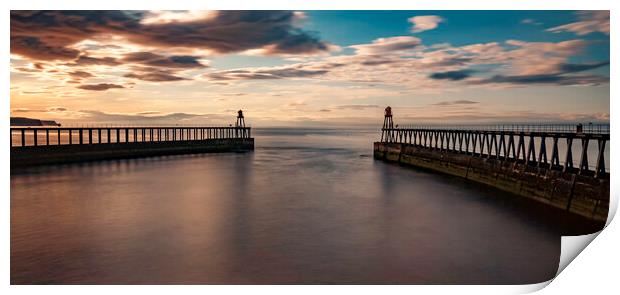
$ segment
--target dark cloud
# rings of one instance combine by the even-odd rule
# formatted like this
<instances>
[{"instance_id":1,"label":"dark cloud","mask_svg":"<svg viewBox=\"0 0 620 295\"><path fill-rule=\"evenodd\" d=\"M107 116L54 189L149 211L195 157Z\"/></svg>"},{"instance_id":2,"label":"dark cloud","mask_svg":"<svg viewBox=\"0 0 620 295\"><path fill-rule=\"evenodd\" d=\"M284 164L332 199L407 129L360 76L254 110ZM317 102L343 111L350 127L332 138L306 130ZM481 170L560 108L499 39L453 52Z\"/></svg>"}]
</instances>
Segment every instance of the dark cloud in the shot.
<instances>
[{"instance_id":1,"label":"dark cloud","mask_svg":"<svg viewBox=\"0 0 620 295\"><path fill-rule=\"evenodd\" d=\"M489 78L474 81L470 81L471 84L490 84L494 83L505 84L538 84L559 85L563 86L570 85L597 85L609 82L610 78L596 75L579 75L579 76L555 74L545 74L541 75L518 75L512 76L496 75Z\"/></svg>"},{"instance_id":2,"label":"dark cloud","mask_svg":"<svg viewBox=\"0 0 620 295\"><path fill-rule=\"evenodd\" d=\"M157 67L180 68L180 69L201 68L208 67L198 61L198 57L190 56L164 56L148 52L136 52L125 55L122 60L122 61L126 63L134 63L141 64L149 66Z\"/></svg>"},{"instance_id":3,"label":"dark cloud","mask_svg":"<svg viewBox=\"0 0 620 295\"><path fill-rule=\"evenodd\" d=\"M328 73L329 71L325 69L304 69L301 67L295 66L297 67L286 67L265 69L241 70L233 70L209 73L205 75L209 80L223 81L221 80L257 80L272 79L295 78L303 78L321 75Z\"/></svg>"},{"instance_id":4,"label":"dark cloud","mask_svg":"<svg viewBox=\"0 0 620 295\"><path fill-rule=\"evenodd\" d=\"M473 58L463 57L449 57L443 59L439 61L430 63L429 66L436 67L461 66L465 65L473 61Z\"/></svg>"},{"instance_id":5,"label":"dark cloud","mask_svg":"<svg viewBox=\"0 0 620 295\"><path fill-rule=\"evenodd\" d=\"M263 71L263 73L271 75L282 78L308 77L312 76L321 75L327 73L328 71L323 69L319 69L313 70L309 69L287 68L282 69L276 69Z\"/></svg>"},{"instance_id":6,"label":"dark cloud","mask_svg":"<svg viewBox=\"0 0 620 295\"><path fill-rule=\"evenodd\" d=\"M550 73L523 75L496 75L491 77L474 80L472 75L473 71L468 69L453 71L432 73L429 77L433 79L458 81L468 79L468 83L473 84L538 84L559 85L563 86L570 85L596 85L609 82L609 78L597 75L572 75L575 73L595 69L604 66L609 65L609 60L604 62L577 64L561 64L557 66L556 70Z\"/></svg>"},{"instance_id":7,"label":"dark cloud","mask_svg":"<svg viewBox=\"0 0 620 295\"><path fill-rule=\"evenodd\" d=\"M69 75L74 78L78 79L85 78L93 77L93 74L89 73L90 72L80 71L75 71L73 72L69 72Z\"/></svg>"},{"instance_id":8,"label":"dark cloud","mask_svg":"<svg viewBox=\"0 0 620 295\"><path fill-rule=\"evenodd\" d=\"M72 44L101 35L115 35L124 37L131 42L147 46L167 48L173 47L205 49L220 53L230 53L253 49L263 49L265 54L308 54L327 51L329 46L312 33L300 30L294 26L295 14L290 11L219 11L212 17L181 22L147 23L141 21L149 16L147 12L137 11L76 11L11 11L11 52L37 60L76 60L80 55L80 51L70 48Z\"/></svg>"},{"instance_id":9,"label":"dark cloud","mask_svg":"<svg viewBox=\"0 0 620 295\"><path fill-rule=\"evenodd\" d=\"M71 60L77 58L81 51L61 46L54 46L41 41L38 37L24 36L11 36L10 43L11 53L12 53L24 56L37 60Z\"/></svg>"},{"instance_id":10,"label":"dark cloud","mask_svg":"<svg viewBox=\"0 0 620 295\"><path fill-rule=\"evenodd\" d=\"M98 91L104 91L109 89L120 88L125 88L121 85L105 83L101 83L99 84L84 84L77 86L77 88L85 90Z\"/></svg>"},{"instance_id":11,"label":"dark cloud","mask_svg":"<svg viewBox=\"0 0 620 295\"><path fill-rule=\"evenodd\" d=\"M462 105L466 105L477 104L480 102L468 100L455 100L453 101L444 101L433 104L433 105L438 106L445 106Z\"/></svg>"},{"instance_id":12,"label":"dark cloud","mask_svg":"<svg viewBox=\"0 0 620 295\"><path fill-rule=\"evenodd\" d=\"M374 58L369 58L364 60L359 63L366 66L375 66L379 65L392 64L398 62L399 62L399 60L386 58L378 57L372 57Z\"/></svg>"},{"instance_id":13,"label":"dark cloud","mask_svg":"<svg viewBox=\"0 0 620 295\"><path fill-rule=\"evenodd\" d=\"M38 60L74 60L80 55L80 51L68 47L71 45L99 34L121 32L130 28L137 29L136 23L140 20L130 14L120 11L11 11L10 27L11 31L11 52Z\"/></svg>"},{"instance_id":14,"label":"dark cloud","mask_svg":"<svg viewBox=\"0 0 620 295\"><path fill-rule=\"evenodd\" d=\"M147 68L136 68L135 71L124 75L124 77L137 79L145 81L154 82L170 82L175 81L188 80L187 78L176 76L174 72L168 70L164 70L156 68L151 68L145 67Z\"/></svg>"},{"instance_id":15,"label":"dark cloud","mask_svg":"<svg viewBox=\"0 0 620 295\"><path fill-rule=\"evenodd\" d=\"M595 69L604 66L609 65L609 61L605 61L603 62L592 63L580 64L563 64L559 66L560 71L567 73L579 72L584 71Z\"/></svg>"},{"instance_id":16,"label":"dark cloud","mask_svg":"<svg viewBox=\"0 0 620 295\"><path fill-rule=\"evenodd\" d=\"M440 72L432 73L429 77L433 79L442 80L449 80L456 81L465 79L470 77L473 71L469 70L456 70L458 71L454 71Z\"/></svg>"},{"instance_id":17,"label":"dark cloud","mask_svg":"<svg viewBox=\"0 0 620 295\"><path fill-rule=\"evenodd\" d=\"M97 58L84 55L82 55L76 60L71 64L67 64L69 65L84 66L96 65L100 65L113 66L121 64L117 59L110 57Z\"/></svg>"},{"instance_id":18,"label":"dark cloud","mask_svg":"<svg viewBox=\"0 0 620 295\"><path fill-rule=\"evenodd\" d=\"M210 80L218 81L237 80L251 80L274 79L279 79L281 78L271 75L265 74L244 70L232 70L234 71L215 72L204 75Z\"/></svg>"},{"instance_id":19,"label":"dark cloud","mask_svg":"<svg viewBox=\"0 0 620 295\"><path fill-rule=\"evenodd\" d=\"M53 108L48 108L47 111L50 112L62 112L67 111L67 108L61 107L51 107Z\"/></svg>"},{"instance_id":20,"label":"dark cloud","mask_svg":"<svg viewBox=\"0 0 620 295\"><path fill-rule=\"evenodd\" d=\"M324 51L328 51L328 46L324 43L320 41L318 37L313 34L297 29L291 29L288 33L273 46L268 46L268 54L295 54L312 53Z\"/></svg>"},{"instance_id":21,"label":"dark cloud","mask_svg":"<svg viewBox=\"0 0 620 295\"><path fill-rule=\"evenodd\" d=\"M142 25L135 41L139 43L157 46L187 47L208 49L221 53L237 52L250 49L265 48L270 54L295 54L314 53L328 50L327 45L310 33L298 29L293 26L294 13L289 11L220 11L212 18L190 22Z\"/></svg>"},{"instance_id":22,"label":"dark cloud","mask_svg":"<svg viewBox=\"0 0 620 295\"><path fill-rule=\"evenodd\" d=\"M40 70L34 68L24 67L17 67L13 69L17 72L24 73L31 73L40 72Z\"/></svg>"}]
</instances>

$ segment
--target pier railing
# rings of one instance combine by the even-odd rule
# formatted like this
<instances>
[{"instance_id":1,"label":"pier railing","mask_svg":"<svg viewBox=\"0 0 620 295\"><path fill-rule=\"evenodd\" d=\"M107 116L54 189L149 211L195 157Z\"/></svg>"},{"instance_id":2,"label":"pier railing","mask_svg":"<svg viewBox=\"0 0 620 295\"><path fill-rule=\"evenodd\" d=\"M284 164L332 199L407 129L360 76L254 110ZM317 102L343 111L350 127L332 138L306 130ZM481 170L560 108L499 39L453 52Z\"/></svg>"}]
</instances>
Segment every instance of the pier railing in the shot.
<instances>
[{"instance_id":1,"label":"pier railing","mask_svg":"<svg viewBox=\"0 0 620 295\"><path fill-rule=\"evenodd\" d=\"M493 131L516 132L547 132L578 133L605 134L610 134L610 124L555 124L557 123L549 124L542 123L536 124L520 124L477 124L455 125L443 125L439 124L427 125L404 125L398 126L398 128L405 129L443 130L455 130L462 131L466 130L477 131Z\"/></svg>"},{"instance_id":2,"label":"pier railing","mask_svg":"<svg viewBox=\"0 0 620 295\"><path fill-rule=\"evenodd\" d=\"M172 127L10 127L10 143L12 148L32 146L84 145L102 144L160 142L193 141L198 141L216 139L251 138L251 127L193 127L176 126Z\"/></svg>"},{"instance_id":3,"label":"pier railing","mask_svg":"<svg viewBox=\"0 0 620 295\"><path fill-rule=\"evenodd\" d=\"M580 125L570 124L538 124L536 125L463 125L459 126L423 125L410 125L403 127L399 126L395 128L383 128L381 141L389 143L402 143L436 150L467 154L475 157L492 158L525 163L529 165L560 170L567 172L582 174L592 174L596 177L603 177L607 172L605 165L606 144L610 140L609 125L601 124L586 124ZM573 158L573 150L577 150L576 162ZM590 142L597 142L597 147L592 146ZM594 158L594 163L590 162L590 158Z\"/></svg>"}]
</instances>

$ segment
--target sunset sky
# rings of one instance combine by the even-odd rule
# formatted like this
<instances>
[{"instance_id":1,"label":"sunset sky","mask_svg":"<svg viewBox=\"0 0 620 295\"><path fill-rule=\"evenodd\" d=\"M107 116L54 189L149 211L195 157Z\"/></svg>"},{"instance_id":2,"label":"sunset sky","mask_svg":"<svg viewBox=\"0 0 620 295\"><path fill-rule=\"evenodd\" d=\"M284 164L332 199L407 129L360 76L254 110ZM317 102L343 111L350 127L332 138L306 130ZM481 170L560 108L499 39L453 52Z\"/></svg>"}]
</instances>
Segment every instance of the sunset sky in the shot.
<instances>
[{"instance_id":1,"label":"sunset sky","mask_svg":"<svg viewBox=\"0 0 620 295\"><path fill-rule=\"evenodd\" d=\"M61 123L221 124L234 122L237 109L244 109L247 122L255 126L347 126L381 125L384 106L393 106L395 123L438 122L609 121L609 12L602 11L228 11L11 11L11 116L56 120Z\"/></svg>"}]
</instances>

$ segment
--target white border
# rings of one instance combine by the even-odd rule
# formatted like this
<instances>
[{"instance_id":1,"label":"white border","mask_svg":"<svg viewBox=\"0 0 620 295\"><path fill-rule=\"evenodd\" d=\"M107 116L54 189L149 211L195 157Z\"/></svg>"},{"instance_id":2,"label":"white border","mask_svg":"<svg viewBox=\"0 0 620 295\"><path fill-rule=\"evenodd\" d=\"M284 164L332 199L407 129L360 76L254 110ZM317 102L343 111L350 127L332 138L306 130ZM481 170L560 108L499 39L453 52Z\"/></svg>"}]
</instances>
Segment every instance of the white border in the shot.
<instances>
[{"instance_id":1,"label":"white border","mask_svg":"<svg viewBox=\"0 0 620 295\"><path fill-rule=\"evenodd\" d=\"M612 10L611 51L617 52L614 40L618 27L614 27L618 1L592 0L569 1L551 0L503 0L499 1L481 0L423 0L407 1L385 0L322 0L306 1L284 0L254 1L229 0L223 1L201 1L179 0L172 1L154 0L146 2L119 0L94 1L72 0L55 1L43 0L3 1L3 5L7 6L2 15L2 26L4 34L2 52L4 69L2 82L5 95L0 107L3 114L9 114L9 44L9 9L16 9L262 9L327 10L526 10L590 10L597 9ZM544 283L526 286L309 286L258 286L145 286L141 287L121 286L69 286L41 287L16 286L8 287L10 270L9 263L10 182L8 161L9 157L9 148L2 149L3 164L1 170L4 182L2 193L3 224L1 228L3 261L3 266L0 273L5 282L1 288L19 294L26 294L46 292L69 294L108 294L112 292L146 292L158 294L166 294L172 292L200 292L209 291L220 292L274 294L313 294L321 292L375 294L379 292L404 293L419 291L426 293L463 293L478 294L517 293L534 291L548 285ZM590 293L614 290L617 270L619 242L618 227L612 222L572 264L545 289L542 293L555 294ZM0 132L1 146L8 147L8 131L9 119L6 115L1 117L3 127ZM611 98L618 92L612 78L617 77L616 55L611 54ZM611 151L610 167L620 167L616 158L618 145L610 145ZM613 213L617 209L618 188L612 180ZM619 104L611 99L611 116L615 114ZM591 236L582 238L577 242L583 246L584 240L591 240ZM618 138L614 131L611 138ZM571 248L565 242L562 247Z\"/></svg>"}]
</instances>

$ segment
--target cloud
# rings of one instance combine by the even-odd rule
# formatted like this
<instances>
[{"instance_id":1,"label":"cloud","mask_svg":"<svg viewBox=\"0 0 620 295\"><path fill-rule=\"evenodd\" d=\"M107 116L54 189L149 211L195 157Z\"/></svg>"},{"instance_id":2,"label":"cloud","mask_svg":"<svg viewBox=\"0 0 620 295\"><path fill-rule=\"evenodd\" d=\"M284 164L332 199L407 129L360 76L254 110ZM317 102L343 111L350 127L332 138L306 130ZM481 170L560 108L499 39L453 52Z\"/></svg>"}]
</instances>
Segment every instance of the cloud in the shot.
<instances>
[{"instance_id":1,"label":"cloud","mask_svg":"<svg viewBox=\"0 0 620 295\"><path fill-rule=\"evenodd\" d=\"M161 24L178 23L198 21L209 18L215 17L217 15L217 11L207 10L201 11L151 11L146 14L144 18L142 18L140 22L143 24Z\"/></svg>"},{"instance_id":2,"label":"cloud","mask_svg":"<svg viewBox=\"0 0 620 295\"><path fill-rule=\"evenodd\" d=\"M33 109L25 108L15 108L10 110L12 111L11 112L16 113L20 113L37 112L43 112L44 110Z\"/></svg>"},{"instance_id":3,"label":"cloud","mask_svg":"<svg viewBox=\"0 0 620 295\"><path fill-rule=\"evenodd\" d=\"M96 91L103 91L116 88L125 88L121 85L105 83L101 83L99 84L84 84L77 86L77 88L85 90Z\"/></svg>"},{"instance_id":4,"label":"cloud","mask_svg":"<svg viewBox=\"0 0 620 295\"><path fill-rule=\"evenodd\" d=\"M360 110L369 109L380 108L380 106L378 105L373 105L369 104L363 105L364 104L361 104L357 105L341 105L334 107L335 109L346 110Z\"/></svg>"},{"instance_id":5,"label":"cloud","mask_svg":"<svg viewBox=\"0 0 620 295\"><path fill-rule=\"evenodd\" d=\"M429 77L433 79L442 80L448 80L457 81L465 79L471 76L472 70L469 70L466 69L462 70L432 73Z\"/></svg>"},{"instance_id":6,"label":"cloud","mask_svg":"<svg viewBox=\"0 0 620 295\"><path fill-rule=\"evenodd\" d=\"M286 107L290 107L294 108L298 107L302 107L308 105L305 102L301 101L293 101L295 102L291 102L287 104L286 103Z\"/></svg>"},{"instance_id":7,"label":"cloud","mask_svg":"<svg viewBox=\"0 0 620 295\"><path fill-rule=\"evenodd\" d=\"M79 110L77 113L80 118L92 122L116 122L114 123L123 122L174 122L200 119L205 120L234 121L234 116L230 115L228 116L217 114L202 114L178 112L170 113L161 113L150 111L135 113L110 113L97 110Z\"/></svg>"},{"instance_id":8,"label":"cloud","mask_svg":"<svg viewBox=\"0 0 620 295\"><path fill-rule=\"evenodd\" d=\"M208 15L203 15L186 21L172 20L165 22L144 21L153 17L149 13L141 11L74 11L11 11L11 52L34 60L76 60L82 53L71 46L81 41L113 36L141 46L168 49L178 48L207 50L216 53L230 53L262 48L264 54L311 54L329 51L329 45L310 32L305 31L295 26L294 22L297 17L290 11L217 11Z\"/></svg>"},{"instance_id":9,"label":"cloud","mask_svg":"<svg viewBox=\"0 0 620 295\"><path fill-rule=\"evenodd\" d=\"M446 106L463 105L467 105L478 104L480 103L476 101L466 100L456 100L452 101L442 101L431 105L438 106Z\"/></svg>"},{"instance_id":10,"label":"cloud","mask_svg":"<svg viewBox=\"0 0 620 295\"><path fill-rule=\"evenodd\" d=\"M523 24L538 25L542 25L542 23L530 18L525 18L527 19L524 19L520 22Z\"/></svg>"},{"instance_id":11,"label":"cloud","mask_svg":"<svg viewBox=\"0 0 620 295\"><path fill-rule=\"evenodd\" d=\"M583 11L578 13L578 17L580 21L554 27L547 29L547 31L555 33L566 32L572 32L579 36L584 35L595 32L600 32L609 35L610 33L610 15L609 11L600 10L602 11Z\"/></svg>"},{"instance_id":12,"label":"cloud","mask_svg":"<svg viewBox=\"0 0 620 295\"><path fill-rule=\"evenodd\" d=\"M183 77L177 76L172 71L155 68L142 67L140 68L135 68L133 72L125 74L124 77L137 79L140 80L152 82L169 82L187 80L189 79Z\"/></svg>"},{"instance_id":13,"label":"cloud","mask_svg":"<svg viewBox=\"0 0 620 295\"><path fill-rule=\"evenodd\" d=\"M439 23L443 22L443 19L441 17L434 15L428 15L426 16L417 16L409 18L408 22L412 23L411 33L417 33L437 28Z\"/></svg>"},{"instance_id":14,"label":"cloud","mask_svg":"<svg viewBox=\"0 0 620 295\"><path fill-rule=\"evenodd\" d=\"M198 57L192 56L164 56L148 52L134 52L125 55L121 61L125 63L135 63L155 67L179 68L182 69L203 68L208 67L201 63Z\"/></svg>"},{"instance_id":15,"label":"cloud","mask_svg":"<svg viewBox=\"0 0 620 295\"><path fill-rule=\"evenodd\" d=\"M570 85L597 85L609 82L609 78L595 75L583 75L575 76L571 75L549 74L542 74L538 75L518 75L514 76L496 75L489 78L482 78L484 79L470 81L471 84L526 84L538 84L559 85L563 86Z\"/></svg>"},{"instance_id":16,"label":"cloud","mask_svg":"<svg viewBox=\"0 0 620 295\"><path fill-rule=\"evenodd\" d=\"M558 67L560 71L568 73L578 72L585 71L598 68L603 66L610 65L609 61L605 61L603 62L592 63L578 64L562 64Z\"/></svg>"},{"instance_id":17,"label":"cloud","mask_svg":"<svg viewBox=\"0 0 620 295\"><path fill-rule=\"evenodd\" d=\"M392 64L398 62L398 60L396 59L390 58L386 58L379 56L367 56L369 57L365 59L360 62L361 65L368 66L375 66Z\"/></svg>"},{"instance_id":18,"label":"cloud","mask_svg":"<svg viewBox=\"0 0 620 295\"><path fill-rule=\"evenodd\" d=\"M428 76L432 79L458 81L473 78L469 83L478 85L485 84L492 84L496 83L507 84L543 84L566 85L596 85L609 82L609 78L595 75L572 75L570 74L595 69L609 64L608 60L603 62L576 64L563 63L555 65L554 68L540 74L506 75L497 75L487 78L474 78L472 75L473 71L466 69L454 71L440 72L433 73Z\"/></svg>"},{"instance_id":19,"label":"cloud","mask_svg":"<svg viewBox=\"0 0 620 295\"><path fill-rule=\"evenodd\" d=\"M295 65L289 66L267 68L243 69L222 71L209 73L204 76L208 79L216 81L237 80L259 80L272 79L295 78L304 78L322 75L327 73L328 69L320 69L304 68L304 65Z\"/></svg>"},{"instance_id":20,"label":"cloud","mask_svg":"<svg viewBox=\"0 0 620 295\"><path fill-rule=\"evenodd\" d=\"M93 74L90 73L85 71L75 71L73 72L69 72L68 74L72 77L77 79L93 77Z\"/></svg>"},{"instance_id":21,"label":"cloud","mask_svg":"<svg viewBox=\"0 0 620 295\"><path fill-rule=\"evenodd\" d=\"M18 113L27 113L34 112L38 113L51 112L57 113L59 112L63 112L67 111L67 108L61 107L49 107L51 108L43 109L37 109L21 108L17 108L11 109L11 112Z\"/></svg>"},{"instance_id":22,"label":"cloud","mask_svg":"<svg viewBox=\"0 0 620 295\"><path fill-rule=\"evenodd\" d=\"M590 70L609 65L609 61L600 62L579 64L573 64L565 63L557 64L554 68L540 74L508 75L495 75L489 78L475 79L469 82L472 84L513 84L517 85L522 84L545 84L565 86L570 85L597 85L609 82L609 78L597 75L573 75L576 73Z\"/></svg>"},{"instance_id":23,"label":"cloud","mask_svg":"<svg viewBox=\"0 0 620 295\"><path fill-rule=\"evenodd\" d=\"M84 83L77 78L85 79L89 73L98 79L88 83L108 82L131 88L130 83L150 82L187 81L198 77L199 81L182 83L193 88L205 86L215 92L262 92L267 96L300 81L282 83L276 80L317 80L301 95L318 97L312 87L325 83L342 82L340 89L348 95L353 95L350 89L351 84L367 88L354 94L366 98L400 96L418 91L426 94L470 88L494 88L506 86L551 85L588 85L607 82L606 68L588 74L576 75L610 64L606 62L577 64L576 60L587 60L593 53L585 50L595 42L578 39L555 42L531 42L520 40L469 44L455 46L442 39L440 44L423 44L421 39L411 36L386 37L351 46L341 54L317 56L313 53L301 54L295 59L276 59L287 65L211 69L200 71L210 66L203 58L219 53L236 53L244 55L250 51L270 54L289 47L287 39L294 44L307 42L292 37L299 29L288 12L152 12L61 11L33 12L11 12L11 34L15 37L32 37L56 49L71 49L79 51L78 57L54 61L36 61L17 54L11 58L11 71L23 73L14 75L15 79L38 79L44 83L55 82L61 87L74 87ZM223 89L239 81L249 81L258 88ZM271 39L261 35L285 28L281 37ZM253 57L240 60L251 64L264 63ZM236 34L239 29L250 28L254 37L247 32ZM151 90L138 88L133 93L137 95ZM300 31L298 33L313 37L312 32ZM229 95L213 95L222 100ZM72 93L79 95L84 93L73 89ZM206 80L211 82L207 85L199 85ZM218 60L218 66L228 61ZM269 65L278 61L270 59ZM204 34L213 30L213 35Z\"/></svg>"},{"instance_id":24,"label":"cloud","mask_svg":"<svg viewBox=\"0 0 620 295\"><path fill-rule=\"evenodd\" d=\"M25 95L38 94L42 94L51 93L50 91L21 91L20 93Z\"/></svg>"},{"instance_id":25,"label":"cloud","mask_svg":"<svg viewBox=\"0 0 620 295\"><path fill-rule=\"evenodd\" d=\"M62 46L56 46L43 42L37 37L17 35L19 36L11 36L10 41L10 48L12 53L28 57L35 60L69 60L76 59L79 55L81 51Z\"/></svg>"},{"instance_id":26,"label":"cloud","mask_svg":"<svg viewBox=\"0 0 620 295\"><path fill-rule=\"evenodd\" d=\"M396 52L413 49L417 47L421 44L421 40L418 38L410 36L395 36L397 37L381 38L373 40L372 44L365 44L353 45L349 47L356 49L357 54L366 55L377 55Z\"/></svg>"},{"instance_id":27,"label":"cloud","mask_svg":"<svg viewBox=\"0 0 620 295\"><path fill-rule=\"evenodd\" d=\"M110 57L104 57L100 58L92 57L84 55L80 55L73 63L67 64L65 65L72 66L85 66L98 65L113 66L120 65L120 63L116 58Z\"/></svg>"},{"instance_id":28,"label":"cloud","mask_svg":"<svg viewBox=\"0 0 620 295\"><path fill-rule=\"evenodd\" d=\"M27 67L15 67L11 69L15 71L15 72L26 73L36 73L40 72L40 70L35 68Z\"/></svg>"},{"instance_id":29,"label":"cloud","mask_svg":"<svg viewBox=\"0 0 620 295\"><path fill-rule=\"evenodd\" d=\"M233 69L205 74L205 78L212 81L261 80L295 78L319 79L327 81L341 81L393 85L400 85L408 89L425 90L430 91L448 89L445 82L468 81L460 86L468 85L478 87L488 84L510 84L514 86L530 84L540 78L536 84L579 85L590 83L603 83L609 79L603 76L597 77L566 78L565 75L597 68L609 64L604 62L578 64L568 63L570 57L580 54L591 42L583 40L569 40L558 42L530 42L515 40L509 40L504 43L493 42L472 44L456 47L445 44L441 46L427 47L419 43L419 39L398 39L387 38L376 40L369 44L354 45L358 50L354 55L335 55L316 60L283 66ZM475 77L476 73L481 75L486 73L487 77ZM415 48L405 54L404 48ZM495 75L500 77L491 79ZM379 52L383 54L370 54Z\"/></svg>"}]
</instances>

